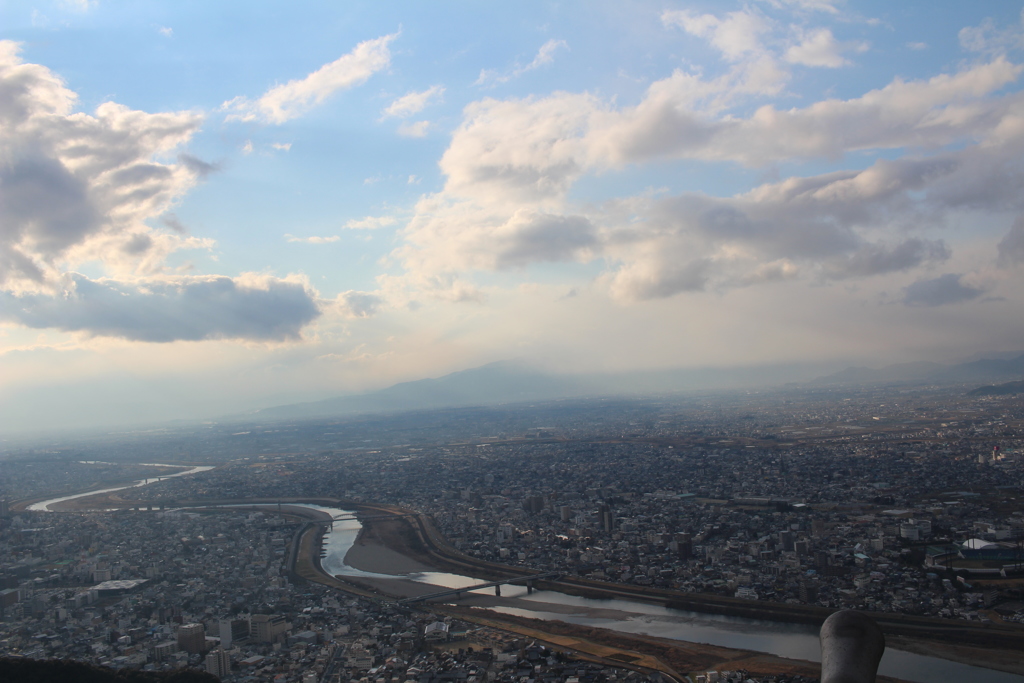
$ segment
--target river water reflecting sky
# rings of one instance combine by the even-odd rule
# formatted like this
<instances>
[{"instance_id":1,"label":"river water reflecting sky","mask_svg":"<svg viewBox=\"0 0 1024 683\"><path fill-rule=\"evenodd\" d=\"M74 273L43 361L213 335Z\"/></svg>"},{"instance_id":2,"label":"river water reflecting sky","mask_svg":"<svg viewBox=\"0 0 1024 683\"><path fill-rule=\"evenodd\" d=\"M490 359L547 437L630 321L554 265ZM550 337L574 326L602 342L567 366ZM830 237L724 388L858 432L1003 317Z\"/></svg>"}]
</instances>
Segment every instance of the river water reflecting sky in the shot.
<instances>
[{"instance_id":1,"label":"river water reflecting sky","mask_svg":"<svg viewBox=\"0 0 1024 683\"><path fill-rule=\"evenodd\" d=\"M525 586L503 586L502 596L534 604L536 608L498 607L488 608L498 612L604 628L625 633L641 634L757 651L795 659L820 661L820 651L816 629L807 626L670 609L652 604L616 599L591 599L550 591L535 591L528 595ZM967 681L974 683L1024 683L1024 676L1001 672L888 648L879 667L879 673L923 683L948 683ZM362 571L345 563L346 556L356 541L361 525L351 511L310 504L300 506L328 513L335 519L332 530L324 535L322 566L329 574L380 579L394 579L395 575ZM417 572L400 575L404 579L417 581L445 588L460 588L480 583L481 579L468 576L441 572ZM48 510L52 504L81 497L146 485L155 478L118 487L46 500L32 505L29 510ZM167 477L188 475L213 468L196 467ZM609 609L618 612L617 618L596 617L594 613L607 614ZM475 592L490 595L493 588ZM273 505L267 505L269 511L277 508Z\"/></svg>"},{"instance_id":2,"label":"river water reflecting sky","mask_svg":"<svg viewBox=\"0 0 1024 683\"><path fill-rule=\"evenodd\" d=\"M535 608L498 607L488 608L498 612L604 628L612 630L770 653L780 656L811 661L821 661L817 629L809 626L676 610L646 603L615 599L600 600L569 595L553 591L536 591L528 595L524 586L502 586L502 597L519 597L525 602L536 604ZM1024 676L1017 675L887 648L878 673L924 683L969 682L976 683L1024 683ZM343 519L334 523L334 530L324 536L325 554L321 561L324 569L331 574L367 578L395 578L394 576L362 571L345 564L345 557L357 538L361 526L350 511L308 505ZM440 572L419 572L401 575L402 578L448 588L466 587L482 582L479 578ZM621 612L621 618L593 617L594 610ZM475 592L492 595L494 589L484 589ZM565 606L578 607L578 611L564 611ZM550 609L557 604L558 612Z\"/></svg>"},{"instance_id":3,"label":"river water reflecting sky","mask_svg":"<svg viewBox=\"0 0 1024 683\"><path fill-rule=\"evenodd\" d=\"M144 486L157 481L172 478L189 475L214 469L212 466L195 466L176 473L142 479L129 484L103 489L90 491L41 501L28 506L28 511L50 511L50 506L63 502L84 497ZM180 467L180 465L173 465L150 463L144 463L145 466L160 467Z\"/></svg>"}]
</instances>

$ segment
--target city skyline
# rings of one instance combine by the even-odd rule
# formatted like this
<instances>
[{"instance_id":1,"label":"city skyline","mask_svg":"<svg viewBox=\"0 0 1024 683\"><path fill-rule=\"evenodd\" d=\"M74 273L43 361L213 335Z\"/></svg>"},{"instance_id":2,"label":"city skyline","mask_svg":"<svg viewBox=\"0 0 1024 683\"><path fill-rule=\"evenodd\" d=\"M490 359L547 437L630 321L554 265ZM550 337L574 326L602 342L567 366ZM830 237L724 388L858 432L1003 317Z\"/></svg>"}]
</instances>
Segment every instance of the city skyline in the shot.
<instances>
[{"instance_id":1,"label":"city skyline","mask_svg":"<svg viewBox=\"0 0 1024 683\"><path fill-rule=\"evenodd\" d=\"M928 361L951 363L982 353L1020 351L1024 225L1020 206L1024 24L1021 3L997 2L978 7L801 0L742 3L532 3L511 8L388 6L254 8L237 4L132 5L84 0L0 7L0 378L0 406L20 428L62 427L73 420L108 423L205 417L364 391L513 358L563 373Z\"/></svg>"}]
</instances>

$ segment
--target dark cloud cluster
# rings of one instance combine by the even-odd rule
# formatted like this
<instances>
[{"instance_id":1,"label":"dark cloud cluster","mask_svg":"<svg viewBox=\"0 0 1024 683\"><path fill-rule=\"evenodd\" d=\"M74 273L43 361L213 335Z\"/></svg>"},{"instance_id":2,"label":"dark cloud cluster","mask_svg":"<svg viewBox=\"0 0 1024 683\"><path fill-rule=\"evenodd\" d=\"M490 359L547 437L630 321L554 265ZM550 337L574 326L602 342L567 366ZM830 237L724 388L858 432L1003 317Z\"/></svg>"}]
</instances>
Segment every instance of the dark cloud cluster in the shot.
<instances>
[{"instance_id":1,"label":"dark cloud cluster","mask_svg":"<svg viewBox=\"0 0 1024 683\"><path fill-rule=\"evenodd\" d=\"M905 288L903 301L906 305L930 307L966 302L981 297L988 290L963 283L963 274L947 273L936 278L917 281Z\"/></svg>"},{"instance_id":2,"label":"dark cloud cluster","mask_svg":"<svg viewBox=\"0 0 1024 683\"><path fill-rule=\"evenodd\" d=\"M583 216L566 216L517 212L508 223L497 230L492 236L500 248L496 252L496 264L497 268L520 267L534 262L570 260L582 250L595 247L597 243L596 232L592 223Z\"/></svg>"},{"instance_id":3,"label":"dark cloud cluster","mask_svg":"<svg viewBox=\"0 0 1024 683\"><path fill-rule=\"evenodd\" d=\"M65 87L60 78L42 66L22 63L15 43L0 40L0 319L28 326L154 342L230 338L275 341L299 338L301 329L321 314L315 295L301 283L273 278L177 277L168 275L164 258L176 249L208 246L212 242L188 237L186 227L167 209L197 181L220 168L183 151L177 154L177 164L161 161L190 140L203 118L194 112L149 114L109 102L100 105L93 114L73 113L76 95ZM69 270L84 262L96 263L113 276L92 280ZM149 223L158 220L170 230L155 230Z\"/></svg>"},{"instance_id":4,"label":"dark cloud cluster","mask_svg":"<svg viewBox=\"0 0 1024 683\"><path fill-rule=\"evenodd\" d=\"M302 283L266 278L248 284L218 276L182 278L128 284L116 281L92 280L78 274L71 274L69 288L63 296L36 294L18 296L0 292L0 318L34 328L48 328L149 342L169 342L179 340L238 339L277 341L298 339L302 328L321 314L314 295Z\"/></svg>"},{"instance_id":5,"label":"dark cloud cluster","mask_svg":"<svg viewBox=\"0 0 1024 683\"><path fill-rule=\"evenodd\" d=\"M210 170L209 165L183 153L179 164L165 164L157 158L185 143L198 128L202 117L192 112L150 114L108 102L100 105L93 114L73 113L76 95L65 87L60 78L42 66L22 63L16 43L0 40L0 285L13 292L55 289L70 261L92 260L121 271L149 267L164 254L186 244L175 236L155 242L147 221L160 215L201 176Z\"/></svg>"},{"instance_id":6,"label":"dark cloud cluster","mask_svg":"<svg viewBox=\"0 0 1024 683\"><path fill-rule=\"evenodd\" d=\"M25 279L35 282L45 281L44 265L72 246L82 242L99 231L102 225L102 217L89 193L86 182L69 172L60 161L40 155L32 155L0 164L0 286L9 280Z\"/></svg>"},{"instance_id":7,"label":"dark cloud cluster","mask_svg":"<svg viewBox=\"0 0 1024 683\"><path fill-rule=\"evenodd\" d=\"M856 251L845 258L830 264L827 270L829 276L838 279L853 277L865 277L893 272L906 271L928 262L939 262L947 260L952 255L947 245L942 240L926 240L919 238L911 238L893 246L875 243L864 244Z\"/></svg>"},{"instance_id":8,"label":"dark cloud cluster","mask_svg":"<svg viewBox=\"0 0 1024 683\"><path fill-rule=\"evenodd\" d=\"M1024 263L1024 217L1019 217L1008 232L998 244L998 264L1004 267L1015 266Z\"/></svg>"},{"instance_id":9,"label":"dark cloud cluster","mask_svg":"<svg viewBox=\"0 0 1024 683\"><path fill-rule=\"evenodd\" d=\"M204 178L213 173L221 170L221 165L217 163L209 163L190 154L184 153L178 155L178 160L199 178Z\"/></svg>"}]
</instances>

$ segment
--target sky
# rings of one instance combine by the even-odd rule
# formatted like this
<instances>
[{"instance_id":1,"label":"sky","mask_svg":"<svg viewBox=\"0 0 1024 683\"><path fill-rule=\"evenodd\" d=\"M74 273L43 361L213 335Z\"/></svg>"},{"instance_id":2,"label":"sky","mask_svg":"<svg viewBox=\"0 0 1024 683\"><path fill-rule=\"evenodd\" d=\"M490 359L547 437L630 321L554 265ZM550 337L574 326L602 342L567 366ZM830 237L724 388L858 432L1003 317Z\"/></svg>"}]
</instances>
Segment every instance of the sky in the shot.
<instances>
[{"instance_id":1,"label":"sky","mask_svg":"<svg viewBox=\"0 0 1024 683\"><path fill-rule=\"evenodd\" d=\"M1024 350L1024 18L1022 2L862 2L835 0L435 3L0 1L0 431L206 417L367 390L513 358L562 373L834 363L953 362L979 353Z\"/></svg>"}]
</instances>

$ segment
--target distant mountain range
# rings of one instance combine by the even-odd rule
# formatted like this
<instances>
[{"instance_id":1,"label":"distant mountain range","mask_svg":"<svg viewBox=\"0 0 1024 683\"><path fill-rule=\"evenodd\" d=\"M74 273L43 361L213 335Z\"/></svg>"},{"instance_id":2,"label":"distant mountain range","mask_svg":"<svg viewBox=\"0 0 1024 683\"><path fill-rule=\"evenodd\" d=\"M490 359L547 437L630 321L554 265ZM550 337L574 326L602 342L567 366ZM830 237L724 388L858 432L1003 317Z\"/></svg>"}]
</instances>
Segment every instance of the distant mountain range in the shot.
<instances>
[{"instance_id":1,"label":"distant mountain range","mask_svg":"<svg viewBox=\"0 0 1024 683\"><path fill-rule=\"evenodd\" d=\"M497 362L483 366L453 373L434 379L426 379L400 383L381 390L355 395L342 396L319 401L271 407L257 412L260 417L287 419L363 413L401 412L421 409L484 405L554 399L592 394L594 389L585 381L566 376L547 375L516 362Z\"/></svg>"},{"instance_id":2,"label":"distant mountain range","mask_svg":"<svg viewBox=\"0 0 1024 683\"><path fill-rule=\"evenodd\" d=\"M580 375L553 374L536 369L521 361L500 361L479 367L452 373L441 377L400 383L384 389L356 395L341 396L313 402L277 406L258 411L249 417L276 419L300 419L352 414L392 413L414 410L491 405L595 396L645 395L707 389L729 389L779 385L796 377L806 381L815 375L814 368L791 366L748 368L645 371Z\"/></svg>"},{"instance_id":3,"label":"distant mountain range","mask_svg":"<svg viewBox=\"0 0 1024 683\"><path fill-rule=\"evenodd\" d=\"M269 407L248 415L247 419L304 419L359 414L394 413L417 410L491 405L601 396L647 395L689 391L758 388L797 382L808 388L837 385L972 384L991 383L1024 378L1024 357L1023 353L1011 358L984 358L956 365L944 365L928 362L904 363L878 369L851 367L840 372L815 378L815 369L807 366L774 366L754 368L730 368L688 369L569 375L544 372L519 361L502 361L433 378L400 383L380 390L308 402Z\"/></svg>"},{"instance_id":4,"label":"distant mountain range","mask_svg":"<svg viewBox=\"0 0 1024 683\"><path fill-rule=\"evenodd\" d=\"M1024 378L1024 352L1009 358L985 358L953 365L944 365L928 362L916 362L891 365L878 369L863 367L849 367L842 371L812 380L811 385L898 384L967 384L990 383Z\"/></svg>"}]
</instances>

